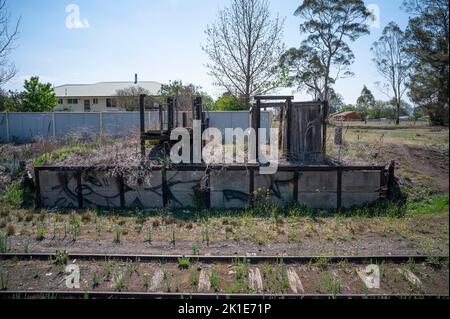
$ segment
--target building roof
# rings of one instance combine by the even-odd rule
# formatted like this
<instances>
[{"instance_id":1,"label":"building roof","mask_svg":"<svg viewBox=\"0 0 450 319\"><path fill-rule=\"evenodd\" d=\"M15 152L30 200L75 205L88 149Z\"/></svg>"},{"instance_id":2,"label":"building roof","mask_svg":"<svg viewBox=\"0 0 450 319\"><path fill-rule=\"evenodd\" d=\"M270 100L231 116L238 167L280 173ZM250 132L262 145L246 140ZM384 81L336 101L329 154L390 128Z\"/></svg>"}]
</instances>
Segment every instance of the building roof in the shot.
<instances>
[{"instance_id":1,"label":"building roof","mask_svg":"<svg viewBox=\"0 0 450 319\"><path fill-rule=\"evenodd\" d=\"M141 87L149 91L151 95L158 95L161 88L161 84L157 82L153 81L142 81L135 84L132 82L101 82L93 84L69 84L58 86L54 88L56 96L59 97L108 97L116 95L117 90L124 89L131 87Z\"/></svg>"}]
</instances>

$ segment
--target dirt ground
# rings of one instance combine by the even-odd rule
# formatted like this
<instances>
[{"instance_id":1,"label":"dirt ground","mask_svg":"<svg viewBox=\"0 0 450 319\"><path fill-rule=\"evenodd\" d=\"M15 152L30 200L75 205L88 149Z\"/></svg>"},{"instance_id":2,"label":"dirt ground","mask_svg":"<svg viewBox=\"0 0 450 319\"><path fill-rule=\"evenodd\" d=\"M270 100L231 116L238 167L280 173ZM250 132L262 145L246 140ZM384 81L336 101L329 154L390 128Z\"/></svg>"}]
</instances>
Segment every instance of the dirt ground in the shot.
<instances>
[{"instance_id":1,"label":"dirt ground","mask_svg":"<svg viewBox=\"0 0 450 319\"><path fill-rule=\"evenodd\" d=\"M343 133L344 145L340 147L333 144L334 136L334 127L330 128L328 139L329 154L333 157L348 165L371 164L386 164L393 160L396 162L396 173L403 185L409 189L419 190L423 188L428 188L443 194L449 194L449 128L405 125L399 127L368 124L358 123L349 123L344 125Z\"/></svg>"}]
</instances>

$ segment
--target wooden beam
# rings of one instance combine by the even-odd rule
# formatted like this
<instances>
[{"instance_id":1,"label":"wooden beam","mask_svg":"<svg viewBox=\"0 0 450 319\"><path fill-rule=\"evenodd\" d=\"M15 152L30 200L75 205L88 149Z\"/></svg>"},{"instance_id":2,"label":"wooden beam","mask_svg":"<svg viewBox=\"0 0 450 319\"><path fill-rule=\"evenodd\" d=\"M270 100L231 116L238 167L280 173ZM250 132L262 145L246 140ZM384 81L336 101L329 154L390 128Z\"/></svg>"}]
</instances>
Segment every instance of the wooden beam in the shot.
<instances>
[{"instance_id":1,"label":"wooden beam","mask_svg":"<svg viewBox=\"0 0 450 319\"><path fill-rule=\"evenodd\" d=\"M292 100L294 99L294 96L254 96L254 99L257 100L289 100L287 99Z\"/></svg>"}]
</instances>

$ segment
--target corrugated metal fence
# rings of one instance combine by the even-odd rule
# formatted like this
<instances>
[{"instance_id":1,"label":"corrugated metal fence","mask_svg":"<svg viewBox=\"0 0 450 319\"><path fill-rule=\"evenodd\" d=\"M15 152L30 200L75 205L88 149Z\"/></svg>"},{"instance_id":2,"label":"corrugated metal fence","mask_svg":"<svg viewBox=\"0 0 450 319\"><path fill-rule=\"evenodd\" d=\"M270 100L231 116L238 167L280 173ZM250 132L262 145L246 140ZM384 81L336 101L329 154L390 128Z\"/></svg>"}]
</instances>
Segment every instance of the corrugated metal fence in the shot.
<instances>
[{"instance_id":1,"label":"corrugated metal fence","mask_svg":"<svg viewBox=\"0 0 450 319\"><path fill-rule=\"evenodd\" d=\"M63 137L69 134L93 134L102 132L112 137L118 137L125 136L134 130L138 129L140 120L138 112L69 113L65 112L56 112L54 113L0 113L0 143L17 142L29 142L36 138ZM249 112L207 112L207 117L210 121L210 127L219 128L223 135L225 128L240 128L247 129L250 125L250 119ZM146 113L146 117L147 129L156 129L159 125L159 115L157 111L151 111ZM272 116L271 112L263 112L260 126L267 129L271 126Z\"/></svg>"}]
</instances>

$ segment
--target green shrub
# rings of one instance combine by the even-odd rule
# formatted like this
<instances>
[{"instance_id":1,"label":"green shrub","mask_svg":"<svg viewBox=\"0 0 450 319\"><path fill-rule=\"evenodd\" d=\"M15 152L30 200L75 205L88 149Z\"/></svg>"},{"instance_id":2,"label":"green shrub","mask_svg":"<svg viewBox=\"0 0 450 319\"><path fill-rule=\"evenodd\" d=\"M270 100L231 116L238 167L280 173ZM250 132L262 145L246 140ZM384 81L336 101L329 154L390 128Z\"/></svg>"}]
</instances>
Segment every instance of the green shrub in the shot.
<instances>
[{"instance_id":1,"label":"green shrub","mask_svg":"<svg viewBox=\"0 0 450 319\"><path fill-rule=\"evenodd\" d=\"M180 258L178 258L178 265L180 269L188 269L190 265L190 261L188 257L184 257L184 256Z\"/></svg>"},{"instance_id":2,"label":"green shrub","mask_svg":"<svg viewBox=\"0 0 450 319\"><path fill-rule=\"evenodd\" d=\"M34 167L37 167L42 166L49 162L61 160L73 154L83 155L84 154L88 153L91 149L92 148L86 145L82 145L84 146L68 147L59 149L50 153L46 153L34 159L32 163Z\"/></svg>"},{"instance_id":3,"label":"green shrub","mask_svg":"<svg viewBox=\"0 0 450 319\"><path fill-rule=\"evenodd\" d=\"M5 195L6 202L13 206L14 207L20 207L24 201L25 197L25 190L21 183L17 182L13 182L8 186L6 190Z\"/></svg>"}]
</instances>

